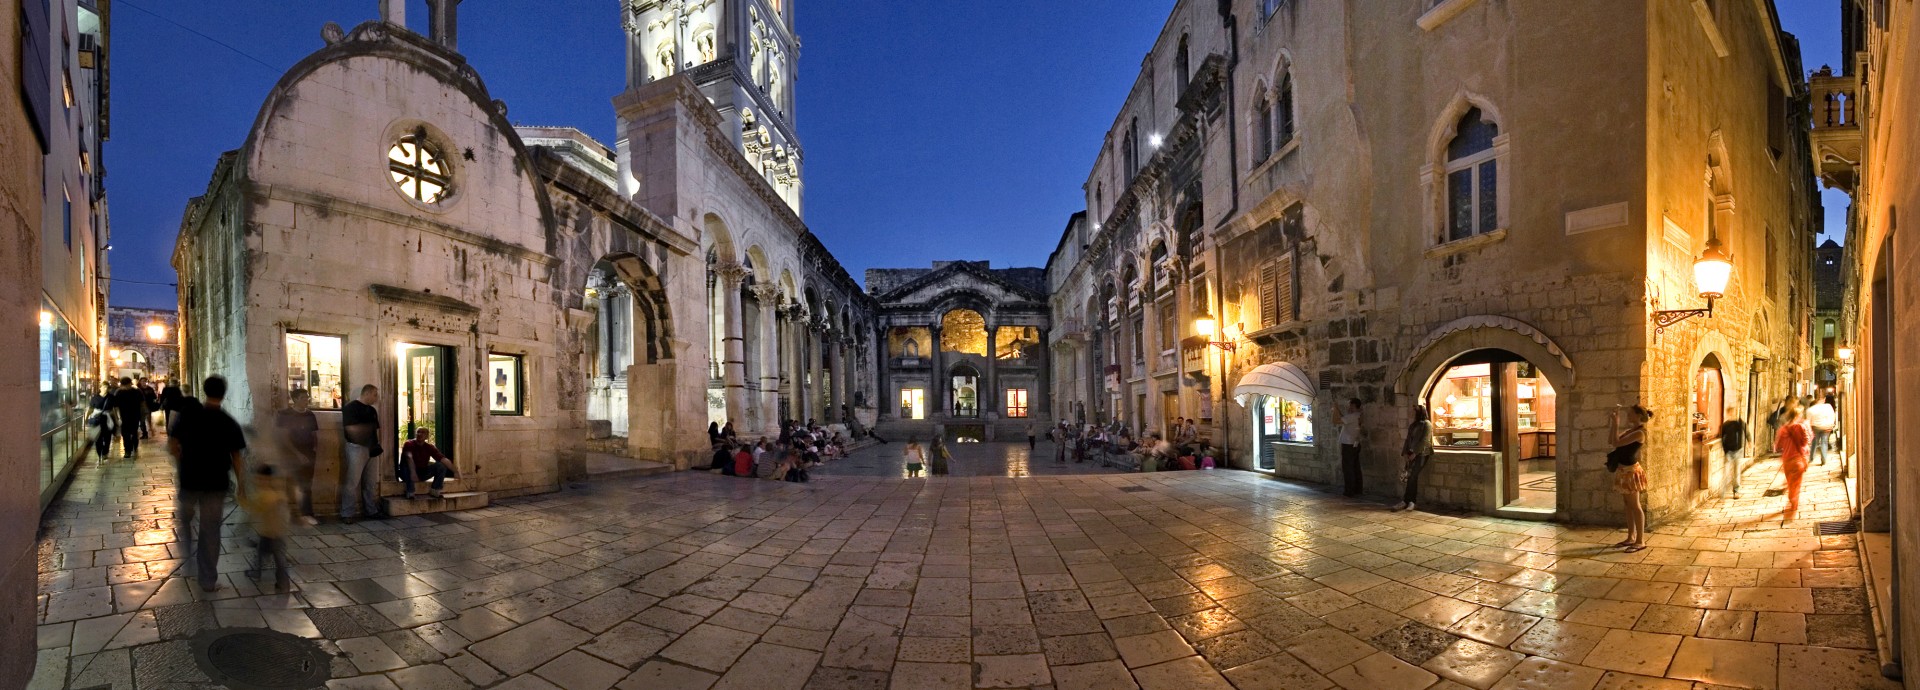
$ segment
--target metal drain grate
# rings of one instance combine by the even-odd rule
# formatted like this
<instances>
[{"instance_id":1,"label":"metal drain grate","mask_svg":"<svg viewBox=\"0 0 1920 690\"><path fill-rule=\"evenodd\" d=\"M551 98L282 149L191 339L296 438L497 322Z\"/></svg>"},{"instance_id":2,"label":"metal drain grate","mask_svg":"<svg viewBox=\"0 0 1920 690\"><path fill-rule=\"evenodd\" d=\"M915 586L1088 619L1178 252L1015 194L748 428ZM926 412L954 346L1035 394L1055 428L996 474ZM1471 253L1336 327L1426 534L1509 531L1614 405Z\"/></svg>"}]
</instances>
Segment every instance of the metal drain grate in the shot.
<instances>
[{"instance_id":1,"label":"metal drain grate","mask_svg":"<svg viewBox=\"0 0 1920 690\"><path fill-rule=\"evenodd\" d=\"M330 675L330 657L311 641L288 634L265 629L236 628L209 630L194 637L193 644L195 661L213 682L237 690L271 690L312 688L325 685Z\"/></svg>"},{"instance_id":2,"label":"metal drain grate","mask_svg":"<svg viewBox=\"0 0 1920 690\"><path fill-rule=\"evenodd\" d=\"M1119 491L1131 493L1146 492L1153 491L1149 488L1140 486L1126 486L1120 487Z\"/></svg>"},{"instance_id":3,"label":"metal drain grate","mask_svg":"<svg viewBox=\"0 0 1920 690\"><path fill-rule=\"evenodd\" d=\"M1847 520L1845 521L1832 521L1820 522L1816 524L1816 534L1821 536L1854 534L1860 531L1858 520Z\"/></svg>"}]
</instances>

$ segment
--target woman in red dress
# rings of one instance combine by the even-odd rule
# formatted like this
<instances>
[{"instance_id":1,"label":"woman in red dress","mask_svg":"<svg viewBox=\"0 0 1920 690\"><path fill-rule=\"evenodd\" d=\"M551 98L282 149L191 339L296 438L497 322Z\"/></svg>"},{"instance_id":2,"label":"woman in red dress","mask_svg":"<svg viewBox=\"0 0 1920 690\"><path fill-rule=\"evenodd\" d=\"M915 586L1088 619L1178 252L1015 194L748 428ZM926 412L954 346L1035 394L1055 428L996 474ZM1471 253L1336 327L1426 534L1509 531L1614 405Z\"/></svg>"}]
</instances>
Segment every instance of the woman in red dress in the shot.
<instances>
[{"instance_id":1,"label":"woman in red dress","mask_svg":"<svg viewBox=\"0 0 1920 690\"><path fill-rule=\"evenodd\" d=\"M1806 425L1802 423L1803 412L1796 408L1787 411L1775 440L1775 447L1781 458L1781 470L1785 478L1787 503L1783 516L1783 522L1793 520L1797 513L1803 477L1808 465L1808 448L1810 437Z\"/></svg>"}]
</instances>

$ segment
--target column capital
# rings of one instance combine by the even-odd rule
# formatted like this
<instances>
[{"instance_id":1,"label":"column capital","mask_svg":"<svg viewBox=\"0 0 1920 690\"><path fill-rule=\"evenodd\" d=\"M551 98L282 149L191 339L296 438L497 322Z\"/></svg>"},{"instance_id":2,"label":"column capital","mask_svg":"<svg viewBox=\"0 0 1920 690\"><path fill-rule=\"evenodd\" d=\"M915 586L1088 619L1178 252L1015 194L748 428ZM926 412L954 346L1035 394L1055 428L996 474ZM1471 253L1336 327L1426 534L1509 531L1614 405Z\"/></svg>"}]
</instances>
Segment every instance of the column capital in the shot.
<instances>
[{"instance_id":1,"label":"column capital","mask_svg":"<svg viewBox=\"0 0 1920 690\"><path fill-rule=\"evenodd\" d=\"M763 305L773 306L777 305L780 294L778 286L766 283L759 283L750 287L749 290Z\"/></svg>"},{"instance_id":2,"label":"column capital","mask_svg":"<svg viewBox=\"0 0 1920 690\"><path fill-rule=\"evenodd\" d=\"M734 261L721 261L714 264L710 270L717 276L730 288L737 288L751 272L744 266Z\"/></svg>"}]
</instances>

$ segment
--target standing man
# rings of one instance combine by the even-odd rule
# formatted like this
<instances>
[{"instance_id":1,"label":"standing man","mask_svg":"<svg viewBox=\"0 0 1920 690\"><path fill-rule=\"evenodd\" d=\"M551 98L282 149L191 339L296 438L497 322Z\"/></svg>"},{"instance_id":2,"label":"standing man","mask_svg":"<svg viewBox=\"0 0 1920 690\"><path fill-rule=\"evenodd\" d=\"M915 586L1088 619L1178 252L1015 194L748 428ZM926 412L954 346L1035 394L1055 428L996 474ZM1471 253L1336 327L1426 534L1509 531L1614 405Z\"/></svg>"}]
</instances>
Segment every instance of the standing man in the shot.
<instances>
[{"instance_id":1,"label":"standing man","mask_svg":"<svg viewBox=\"0 0 1920 690\"><path fill-rule=\"evenodd\" d=\"M159 401L157 390L145 378L138 380L136 388L140 391L144 404L143 411L139 419L139 435L142 440L151 438L149 425L151 413L157 410Z\"/></svg>"},{"instance_id":2,"label":"standing man","mask_svg":"<svg viewBox=\"0 0 1920 690\"><path fill-rule=\"evenodd\" d=\"M1335 422L1339 425L1338 441L1341 448L1342 471L1345 485L1344 494L1349 497L1359 496L1362 492L1362 476L1360 462L1360 446L1363 420L1361 402L1358 398L1350 398L1338 415Z\"/></svg>"},{"instance_id":3,"label":"standing man","mask_svg":"<svg viewBox=\"0 0 1920 690\"><path fill-rule=\"evenodd\" d=\"M1833 397L1829 393L1825 398L1807 410L1807 419L1813 435L1812 452L1816 465L1824 465L1829 452L1834 431L1837 426L1837 411L1833 404Z\"/></svg>"},{"instance_id":4,"label":"standing man","mask_svg":"<svg viewBox=\"0 0 1920 690\"><path fill-rule=\"evenodd\" d=\"M291 488L297 495L297 509L302 521L310 525L315 523L312 504L312 487L317 449L317 418L310 408L310 391L304 388L293 390L290 396L290 407L277 412L275 422L281 437L291 450Z\"/></svg>"},{"instance_id":5,"label":"standing man","mask_svg":"<svg viewBox=\"0 0 1920 690\"><path fill-rule=\"evenodd\" d=\"M121 377L119 387L112 396L112 403L118 418L118 425L123 445L123 458L136 458L140 436L143 425L140 420L144 419L146 413L145 396L135 387L130 377Z\"/></svg>"},{"instance_id":6,"label":"standing man","mask_svg":"<svg viewBox=\"0 0 1920 690\"><path fill-rule=\"evenodd\" d=\"M361 390L359 397L345 405L342 412L343 450L341 485L339 493L340 516L343 522L352 524L362 517L373 517L378 513L377 501L379 470L370 460L381 455L378 414L374 405L378 399L377 387L368 383Z\"/></svg>"},{"instance_id":7,"label":"standing man","mask_svg":"<svg viewBox=\"0 0 1920 690\"><path fill-rule=\"evenodd\" d=\"M1724 456L1729 465L1729 470L1732 498L1739 498L1742 462L1748 434L1744 421L1738 418L1738 409L1730 406L1726 412L1725 419L1719 431Z\"/></svg>"},{"instance_id":8,"label":"standing man","mask_svg":"<svg viewBox=\"0 0 1920 690\"><path fill-rule=\"evenodd\" d=\"M1033 422L1030 420L1026 422L1025 430L1030 451L1034 450L1037 446L1036 428Z\"/></svg>"},{"instance_id":9,"label":"standing man","mask_svg":"<svg viewBox=\"0 0 1920 690\"><path fill-rule=\"evenodd\" d=\"M204 409L180 417L177 430L168 437L168 449L176 458L179 499L176 523L185 552L196 565L196 576L203 591L219 590L217 563L219 555L223 506L232 484L228 472L245 479L245 471L241 451L247 447L241 428L221 407L228 382L217 374L206 379L203 385ZM242 483L239 496L245 501L246 493ZM195 551L196 536L199 550Z\"/></svg>"}]
</instances>

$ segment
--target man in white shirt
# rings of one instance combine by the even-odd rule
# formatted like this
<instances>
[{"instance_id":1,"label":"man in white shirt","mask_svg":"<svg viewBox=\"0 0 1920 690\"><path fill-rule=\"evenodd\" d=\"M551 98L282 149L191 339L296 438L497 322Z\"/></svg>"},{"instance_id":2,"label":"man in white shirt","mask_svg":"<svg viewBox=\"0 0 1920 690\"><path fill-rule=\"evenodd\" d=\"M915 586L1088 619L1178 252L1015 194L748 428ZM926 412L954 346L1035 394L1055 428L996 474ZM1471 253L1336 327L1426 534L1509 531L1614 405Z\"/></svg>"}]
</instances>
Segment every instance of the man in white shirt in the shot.
<instances>
[{"instance_id":1,"label":"man in white shirt","mask_svg":"<svg viewBox=\"0 0 1920 690\"><path fill-rule=\"evenodd\" d=\"M1808 423L1813 433L1812 454L1816 465L1824 465L1834 431L1837 425L1837 411L1834 406L1832 396L1828 395L1820 402L1809 408L1807 412Z\"/></svg>"},{"instance_id":2,"label":"man in white shirt","mask_svg":"<svg viewBox=\"0 0 1920 690\"><path fill-rule=\"evenodd\" d=\"M1362 492L1362 476L1360 462L1360 446L1362 419L1361 401L1357 398L1350 398L1335 420L1339 426L1338 440L1341 448L1342 471L1345 485L1344 495L1351 497L1359 496Z\"/></svg>"}]
</instances>

